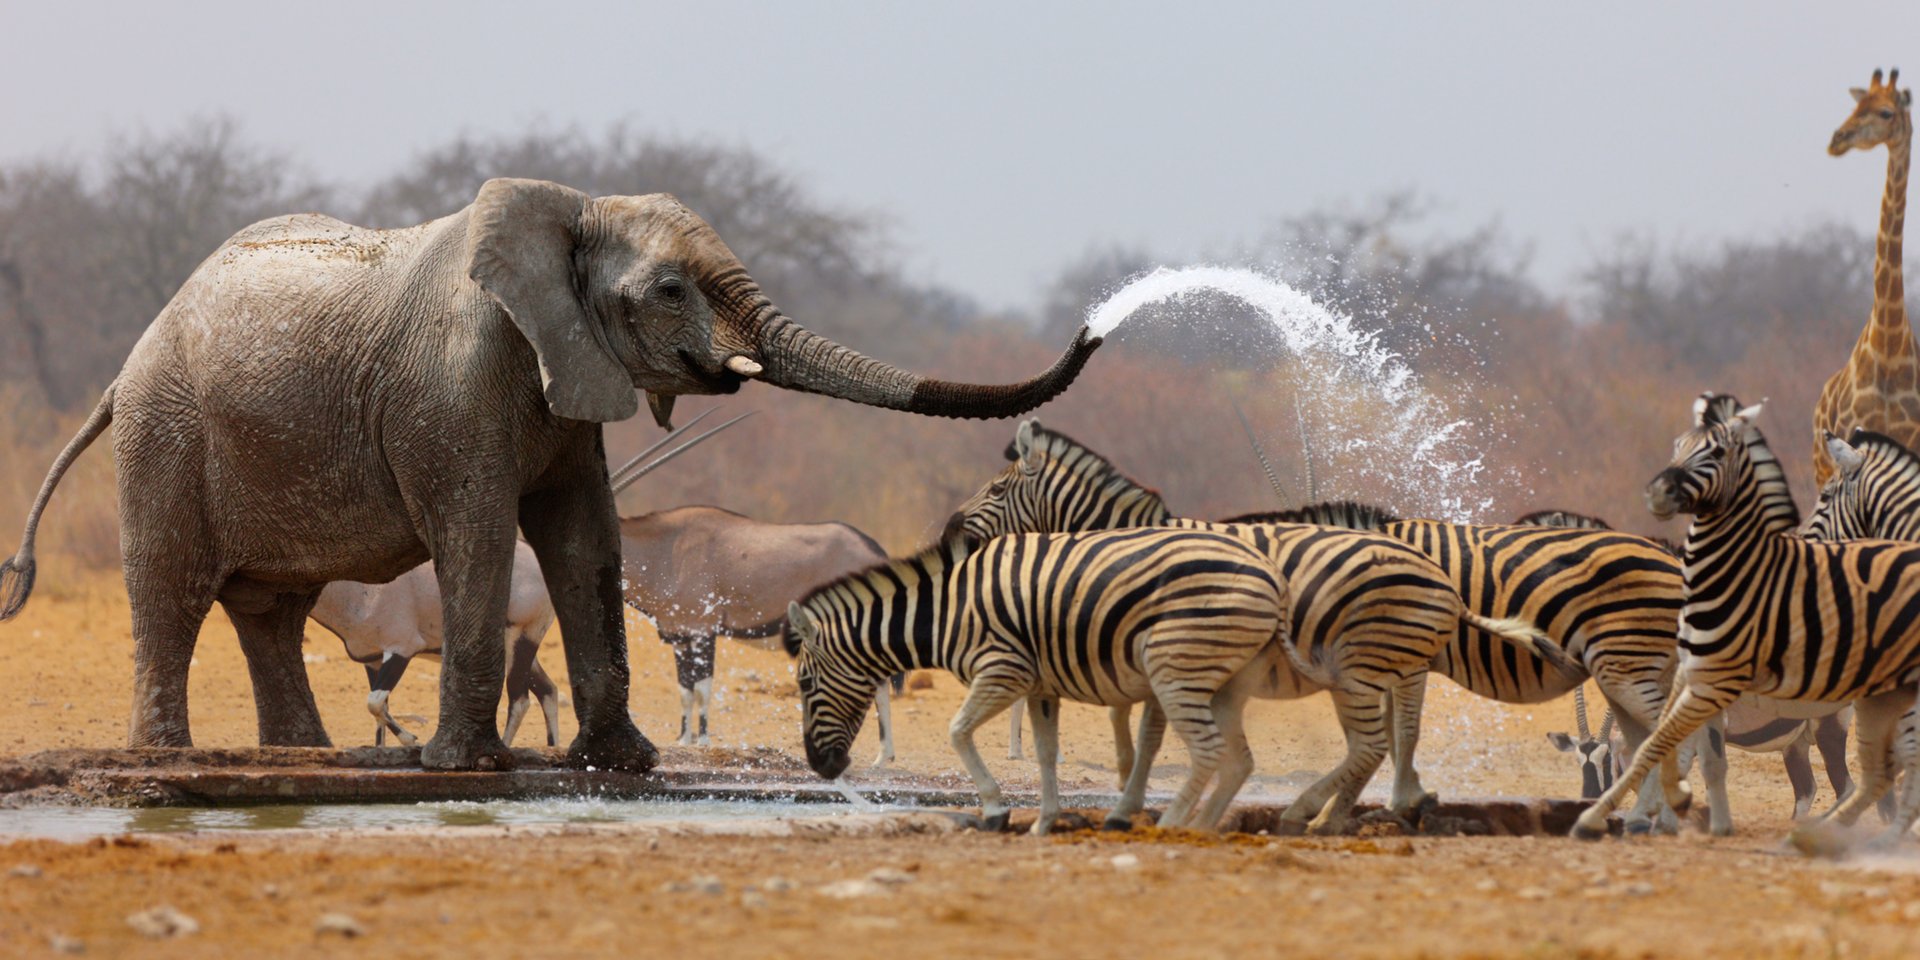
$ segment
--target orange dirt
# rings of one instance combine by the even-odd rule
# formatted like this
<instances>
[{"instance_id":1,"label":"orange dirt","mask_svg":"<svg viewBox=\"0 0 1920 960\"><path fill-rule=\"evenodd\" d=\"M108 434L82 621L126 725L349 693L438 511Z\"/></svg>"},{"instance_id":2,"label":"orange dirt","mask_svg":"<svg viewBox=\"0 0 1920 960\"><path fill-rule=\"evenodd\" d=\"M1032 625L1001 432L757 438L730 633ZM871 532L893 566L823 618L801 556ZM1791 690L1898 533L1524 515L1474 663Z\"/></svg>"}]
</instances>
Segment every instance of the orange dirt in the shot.
<instances>
[{"instance_id":1,"label":"orange dirt","mask_svg":"<svg viewBox=\"0 0 1920 960\"><path fill-rule=\"evenodd\" d=\"M847 955L1190 956L1290 953L1335 956L1908 956L1920 938L1920 858L1837 865L1782 853L1790 793L1775 756L1733 756L1736 838L1691 836L1585 845L1559 839L1216 840L1177 834L1036 839L971 835L816 839L439 831L347 834L223 834L70 845L38 840L0 846L0 955L49 955L52 935L80 939L92 955L282 954L325 949L343 934L316 931L322 914L346 914L378 950L404 955ZM123 743L131 677L129 614L115 580L43 581L21 619L0 628L0 668L13 695L0 703L0 754ZM1573 770L1542 734L1572 727L1570 702L1516 709L1487 704L1436 681L1420 756L1427 785L1448 795L1566 795ZM715 742L799 751L797 705L784 656L725 642L716 685ZM1258 766L1248 791L1284 795L1339 756L1340 739L1324 697L1293 703L1256 703L1249 713ZM196 744L246 746L256 738L248 683L231 630L217 612L204 631L190 687ZM309 630L310 678L337 745L371 743L363 671L318 627ZM949 676L895 703L901 767L952 773L945 726L963 691ZM678 703L668 651L635 625L633 709L643 729L664 742L678 729ZM1114 778L1105 711L1079 707L1064 715L1062 777L1094 787ZM417 665L393 696L400 721L426 736L436 710L435 663ZM200 931L170 941L143 939L126 917L165 904L196 920ZM996 721L980 738L992 765L1010 781L1032 782L1031 762L1005 760L1005 724ZM882 867L903 871L907 882L841 885ZM1168 746L1160 786L1176 785L1184 750ZM552 637L544 662L564 687L564 663ZM537 713L520 735L524 746L543 733ZM870 722L861 743L862 763L876 749ZM575 728L563 710L563 744Z\"/></svg>"}]
</instances>

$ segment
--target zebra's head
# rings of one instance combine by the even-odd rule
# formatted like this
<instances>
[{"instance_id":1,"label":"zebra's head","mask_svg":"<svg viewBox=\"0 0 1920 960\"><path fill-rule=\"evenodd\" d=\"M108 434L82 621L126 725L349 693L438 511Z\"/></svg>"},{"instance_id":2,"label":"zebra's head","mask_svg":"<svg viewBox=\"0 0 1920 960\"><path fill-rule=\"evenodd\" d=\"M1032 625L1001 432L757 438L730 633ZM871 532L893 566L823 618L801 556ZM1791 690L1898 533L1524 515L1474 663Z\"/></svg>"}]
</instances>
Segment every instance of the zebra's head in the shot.
<instances>
[{"instance_id":1,"label":"zebra's head","mask_svg":"<svg viewBox=\"0 0 1920 960\"><path fill-rule=\"evenodd\" d=\"M1671 463L1648 484L1645 495L1649 509L1657 519L1666 520L1680 513L1697 514L1712 513L1726 506L1746 464L1739 462L1745 453L1745 434L1749 423L1761 413L1759 404L1726 416L1716 409L1716 399L1725 395L1705 394L1694 403L1695 426L1675 439Z\"/></svg>"},{"instance_id":2,"label":"zebra's head","mask_svg":"<svg viewBox=\"0 0 1920 960\"><path fill-rule=\"evenodd\" d=\"M949 536L957 532L977 541L1014 533L1062 532L1161 523L1167 514L1158 493L1129 479L1098 453L1062 434L1042 428L1037 420L1022 421L1006 451L1009 464L962 505L948 524Z\"/></svg>"},{"instance_id":3,"label":"zebra's head","mask_svg":"<svg viewBox=\"0 0 1920 960\"><path fill-rule=\"evenodd\" d=\"M830 780L839 777L849 764L852 746L875 694L875 680L856 670L846 652L847 633L843 616L831 609L815 610L829 594L817 593L803 600L789 604L785 646L796 659L796 678L802 701L802 733L808 765L820 776Z\"/></svg>"},{"instance_id":4,"label":"zebra's head","mask_svg":"<svg viewBox=\"0 0 1920 960\"><path fill-rule=\"evenodd\" d=\"M1816 504L1802 529L1803 535L1815 540L1836 540L1866 538L1909 539L1920 504L1920 457L1891 437L1856 427L1845 441L1829 433L1823 434L1826 448L1837 469L1822 487Z\"/></svg>"}]
</instances>

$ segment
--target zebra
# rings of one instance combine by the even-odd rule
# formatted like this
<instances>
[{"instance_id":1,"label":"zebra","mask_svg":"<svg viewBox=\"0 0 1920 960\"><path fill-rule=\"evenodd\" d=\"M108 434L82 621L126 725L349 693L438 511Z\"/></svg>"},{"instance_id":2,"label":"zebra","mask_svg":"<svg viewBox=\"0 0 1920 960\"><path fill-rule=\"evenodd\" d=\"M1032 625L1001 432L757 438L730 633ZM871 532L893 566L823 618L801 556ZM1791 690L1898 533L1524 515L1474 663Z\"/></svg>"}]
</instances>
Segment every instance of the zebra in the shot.
<instances>
[{"instance_id":1,"label":"zebra","mask_svg":"<svg viewBox=\"0 0 1920 960\"><path fill-rule=\"evenodd\" d=\"M1920 542L1920 457L1887 435L1856 427L1846 441L1827 433L1823 439L1838 470L1822 487L1815 507L1801 530L1811 539L1832 540L1871 538Z\"/></svg>"},{"instance_id":2,"label":"zebra","mask_svg":"<svg viewBox=\"0 0 1920 960\"><path fill-rule=\"evenodd\" d=\"M1406 817L1435 799L1421 787L1413 762L1427 667L1463 622L1484 631L1498 643L1528 646L1519 656L1554 658L1575 670L1546 636L1523 621L1485 618L1468 610L1439 567L1404 544L1384 536L1304 525L1217 524L1174 518L1156 493L1122 474L1103 455L1030 419L1020 425L1007 452L1011 463L959 508L947 525L949 534L983 538L1010 533L1169 526L1227 533L1244 539L1267 557L1293 593L1290 632L1296 646L1310 654L1334 650L1344 666L1335 685L1312 670L1274 670L1253 695L1269 699L1296 699L1330 687L1350 749L1341 766L1305 790L1281 816L1321 833L1344 830L1354 799L1381 760L1373 745L1391 740L1396 774L1388 810ZM1135 804L1144 790L1158 743L1160 719L1148 703L1122 802ZM1115 715L1116 751L1124 757L1127 720L1123 709Z\"/></svg>"},{"instance_id":3,"label":"zebra","mask_svg":"<svg viewBox=\"0 0 1920 960\"><path fill-rule=\"evenodd\" d=\"M1009 812L972 739L977 728L1024 696L1032 719L1043 795L1033 834L1046 834L1059 812L1056 769L1059 700L1111 705L1150 699L1159 703L1192 755L1190 776L1160 820L1162 825L1213 828L1253 768L1240 716L1252 681L1273 667L1286 640L1288 592L1263 556L1237 538L1198 531L1132 530L1005 537L979 544L967 537L949 537L916 555L844 576L789 605L787 651L796 657L806 755L812 770L828 780L839 777L878 680L909 669L947 668L970 687L950 726L950 740L978 787L988 828L1004 829ZM1204 807L1195 808L1217 769L1219 779ZM1129 822L1133 811L1118 807L1109 821Z\"/></svg>"},{"instance_id":4,"label":"zebra","mask_svg":"<svg viewBox=\"0 0 1920 960\"><path fill-rule=\"evenodd\" d=\"M1748 694L1723 713L1707 739L1708 749L1723 750L1723 744L1751 753L1779 753L1794 794L1793 818L1799 820L1809 813L1817 792L1810 751L1817 746L1835 796L1843 796L1852 786L1846 763L1846 743L1853 715L1850 705L1800 705L1790 706ZM1548 733L1548 738L1560 751L1572 753L1579 763L1582 782L1581 800L1595 799L1610 785L1631 754L1610 739L1615 719L1610 708L1602 719L1599 737L1589 734L1584 689L1575 689L1577 740L1564 733ZM1561 510L1538 510L1522 516L1514 523L1584 529L1613 530L1612 525L1600 517ZM1723 416L1739 409L1738 399L1723 395L1711 395L1705 408L1707 417ZM1650 538L1678 556L1680 547L1661 538ZM1679 768L1689 769L1692 758L1683 752ZM1891 805L1883 799L1883 815L1889 820L1893 813Z\"/></svg>"},{"instance_id":5,"label":"zebra","mask_svg":"<svg viewBox=\"0 0 1920 960\"><path fill-rule=\"evenodd\" d=\"M1458 628L1433 665L1433 671L1484 697L1506 703L1542 703L1568 694L1591 677L1608 703L1629 750L1636 749L1657 724L1674 672L1678 612L1684 595L1679 564L1671 552L1648 539L1608 530L1512 525L1482 525L1403 519L1382 507L1348 501L1330 501L1291 510L1243 515L1225 522L1307 523L1377 532L1412 547L1444 571L1452 588L1479 614L1534 624L1557 642L1576 669L1560 669L1551 658L1535 657L1517 645L1490 643L1483 633ZM1710 803L1709 829L1718 836L1732 833L1724 752L1708 751L1703 767ZM1648 790L1626 820L1629 833L1677 828L1676 810L1662 808L1661 797Z\"/></svg>"},{"instance_id":6,"label":"zebra","mask_svg":"<svg viewBox=\"0 0 1920 960\"><path fill-rule=\"evenodd\" d=\"M1856 789L1823 817L1850 826L1889 789L1896 762L1907 769L1908 785L1885 841L1904 837L1920 810L1920 707L1914 699L1920 676L1920 546L1880 540L1816 542L1779 529L1780 518L1794 512L1780 461L1764 443L1750 443L1761 406L1748 407L1728 416L1710 416L1710 394L1695 403L1695 426L1674 441L1674 458L1647 486L1648 508L1662 521L1682 512L1693 515L1684 548L1687 594L1681 622L1682 680L1653 735L1636 754L1630 770L1579 817L1572 835L1591 840L1605 835L1605 819L1623 795L1660 763L1664 788L1675 794L1677 768L1668 761L1678 744L1708 719L1749 691L1783 700L1853 702L1861 777Z\"/></svg>"}]
</instances>

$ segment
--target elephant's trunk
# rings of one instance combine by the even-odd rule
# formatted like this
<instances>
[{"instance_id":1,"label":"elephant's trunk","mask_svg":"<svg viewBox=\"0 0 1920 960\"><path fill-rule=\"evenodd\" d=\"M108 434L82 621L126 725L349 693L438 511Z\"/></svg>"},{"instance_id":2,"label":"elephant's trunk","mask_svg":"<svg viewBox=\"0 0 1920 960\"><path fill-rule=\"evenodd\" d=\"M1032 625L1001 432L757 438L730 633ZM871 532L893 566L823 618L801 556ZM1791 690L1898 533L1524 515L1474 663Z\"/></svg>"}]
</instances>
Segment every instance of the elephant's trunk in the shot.
<instances>
[{"instance_id":1,"label":"elephant's trunk","mask_svg":"<svg viewBox=\"0 0 1920 960\"><path fill-rule=\"evenodd\" d=\"M748 280L728 298L730 311L748 332L760 369L756 378L791 389L837 397L873 406L935 416L980 419L1005 418L1025 413L1056 397L1071 384L1101 341L1083 328L1069 348L1049 370L1029 380L1011 384L983 385L934 379L912 373L861 354L811 332L781 314Z\"/></svg>"}]
</instances>

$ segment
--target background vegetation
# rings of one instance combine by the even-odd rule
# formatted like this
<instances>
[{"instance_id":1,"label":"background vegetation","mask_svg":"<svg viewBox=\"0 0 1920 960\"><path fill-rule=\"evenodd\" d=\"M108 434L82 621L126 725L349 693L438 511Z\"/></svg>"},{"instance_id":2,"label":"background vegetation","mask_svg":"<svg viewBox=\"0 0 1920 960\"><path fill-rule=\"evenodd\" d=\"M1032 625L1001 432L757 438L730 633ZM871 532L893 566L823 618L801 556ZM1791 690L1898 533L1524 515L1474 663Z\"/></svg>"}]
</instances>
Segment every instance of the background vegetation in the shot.
<instances>
[{"instance_id":1,"label":"background vegetation","mask_svg":"<svg viewBox=\"0 0 1920 960\"><path fill-rule=\"evenodd\" d=\"M932 373L973 380L1014 379L1046 365L1100 296L1166 257L1148 249L1090 249L1059 274L1024 314L987 312L959 292L915 286L891 263L883 213L822 204L772 159L749 148L658 137L619 127L601 133L538 129L510 138L458 138L372 184L326 183L219 118L169 132L124 138L92 159L48 158L0 168L0 546L9 550L45 470L150 321L203 256L243 224L278 213L313 209L374 226L413 224L460 209L489 175L551 178L597 194L673 192L708 219L794 317L861 350ZM1619 526L1655 533L1638 495L1686 421L1689 398L1707 387L1770 400L1766 424L1806 503L1811 406L1824 379L1843 362L1868 312L1876 197L1862 196L1859 218L1684 248L1628 235L1600 248L1571 289L1545 289L1529 276L1526 245L1493 223L1453 236L1427 228L1427 199L1397 193L1362 203L1276 213L1263 236L1218 238L1214 262L1255 264L1351 314L1407 358L1428 388L1478 425L1468 442L1485 453L1489 521L1550 505L1605 515ZM774 520L846 519L902 551L928 534L999 465L1013 424L926 420L753 386L719 404L761 415L623 496L629 512L704 501ZM1239 402L1294 489L1304 491L1301 445L1293 420L1295 359L1278 353L1242 306L1210 304L1207 324L1147 323L1125 326L1067 395L1041 412L1044 421L1094 444L1188 515L1213 516L1275 505L1231 410ZM108 568L118 563L112 465L103 443L66 480L42 529L45 563ZM610 450L621 457L657 435L645 416L610 428ZM1320 494L1392 502L1398 494L1359 481ZM1353 409L1347 429L1361 433L1392 409ZM715 402L689 397L682 418Z\"/></svg>"}]
</instances>

